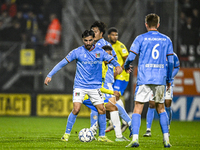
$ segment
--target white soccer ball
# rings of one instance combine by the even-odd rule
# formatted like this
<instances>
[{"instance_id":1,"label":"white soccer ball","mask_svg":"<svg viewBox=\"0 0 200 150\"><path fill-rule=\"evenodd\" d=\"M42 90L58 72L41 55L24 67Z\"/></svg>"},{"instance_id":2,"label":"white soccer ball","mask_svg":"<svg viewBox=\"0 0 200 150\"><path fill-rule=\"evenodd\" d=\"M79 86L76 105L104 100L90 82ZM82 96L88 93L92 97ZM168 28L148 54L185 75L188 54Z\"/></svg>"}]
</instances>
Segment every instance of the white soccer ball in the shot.
<instances>
[{"instance_id":1,"label":"white soccer ball","mask_svg":"<svg viewBox=\"0 0 200 150\"><path fill-rule=\"evenodd\" d=\"M94 140L94 136L92 131L88 128L83 128L79 133L79 135L78 136L80 141L83 142L92 142L90 141Z\"/></svg>"}]
</instances>

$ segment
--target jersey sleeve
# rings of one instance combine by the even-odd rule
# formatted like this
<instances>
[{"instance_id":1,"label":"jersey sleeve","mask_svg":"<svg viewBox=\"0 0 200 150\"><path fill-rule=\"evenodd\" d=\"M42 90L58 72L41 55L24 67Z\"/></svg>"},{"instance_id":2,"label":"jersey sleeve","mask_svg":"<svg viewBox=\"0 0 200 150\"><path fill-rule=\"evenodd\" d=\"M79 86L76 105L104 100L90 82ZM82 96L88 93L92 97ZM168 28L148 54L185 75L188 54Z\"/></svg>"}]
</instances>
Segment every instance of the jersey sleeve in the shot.
<instances>
[{"instance_id":1,"label":"jersey sleeve","mask_svg":"<svg viewBox=\"0 0 200 150\"><path fill-rule=\"evenodd\" d=\"M177 55L174 53L174 68L178 68L180 65L180 63Z\"/></svg>"},{"instance_id":2,"label":"jersey sleeve","mask_svg":"<svg viewBox=\"0 0 200 150\"><path fill-rule=\"evenodd\" d=\"M140 44L142 41L142 36L137 36L135 40L133 42L130 48L130 52L131 52L137 55L138 53L139 55L140 45L142 44Z\"/></svg>"},{"instance_id":3,"label":"jersey sleeve","mask_svg":"<svg viewBox=\"0 0 200 150\"><path fill-rule=\"evenodd\" d=\"M108 41L107 44L108 45L111 47L112 47L112 55L117 61L118 59L116 53L112 46Z\"/></svg>"},{"instance_id":4,"label":"jersey sleeve","mask_svg":"<svg viewBox=\"0 0 200 150\"><path fill-rule=\"evenodd\" d=\"M103 51L103 56L104 56L103 60L108 62L109 63L113 64L115 67L117 66L121 66L120 65L117 61L118 60L114 59L115 58L107 53L108 52Z\"/></svg>"},{"instance_id":5,"label":"jersey sleeve","mask_svg":"<svg viewBox=\"0 0 200 150\"><path fill-rule=\"evenodd\" d=\"M70 62L74 60L75 58L76 60L76 53L77 49L75 49L70 52L68 54L65 58L68 62Z\"/></svg>"},{"instance_id":6,"label":"jersey sleeve","mask_svg":"<svg viewBox=\"0 0 200 150\"><path fill-rule=\"evenodd\" d=\"M167 56L172 55L174 55L173 48L173 46L171 40L169 39L168 45Z\"/></svg>"},{"instance_id":7,"label":"jersey sleeve","mask_svg":"<svg viewBox=\"0 0 200 150\"><path fill-rule=\"evenodd\" d=\"M52 70L51 70L47 76L47 77L51 77L50 78L55 74L63 67L68 64L68 60L67 62L66 59L61 60Z\"/></svg>"},{"instance_id":8,"label":"jersey sleeve","mask_svg":"<svg viewBox=\"0 0 200 150\"><path fill-rule=\"evenodd\" d=\"M112 94L113 96L114 92L115 91L107 89L103 87L99 89L102 91L100 92L107 94Z\"/></svg>"}]
</instances>

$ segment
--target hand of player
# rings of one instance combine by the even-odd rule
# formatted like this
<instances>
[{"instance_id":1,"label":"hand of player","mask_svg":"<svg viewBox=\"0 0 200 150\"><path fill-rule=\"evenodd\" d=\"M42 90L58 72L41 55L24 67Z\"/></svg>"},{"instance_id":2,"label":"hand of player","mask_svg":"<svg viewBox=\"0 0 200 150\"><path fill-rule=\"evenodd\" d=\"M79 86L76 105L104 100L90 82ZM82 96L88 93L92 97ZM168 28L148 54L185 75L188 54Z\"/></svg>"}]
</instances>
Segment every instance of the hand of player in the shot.
<instances>
[{"instance_id":1,"label":"hand of player","mask_svg":"<svg viewBox=\"0 0 200 150\"><path fill-rule=\"evenodd\" d=\"M132 70L133 66L131 65L130 64L129 68L128 68L124 70L128 73L131 73L133 69Z\"/></svg>"},{"instance_id":2,"label":"hand of player","mask_svg":"<svg viewBox=\"0 0 200 150\"><path fill-rule=\"evenodd\" d=\"M46 77L44 83L46 85L48 85L49 82L51 82L51 78L50 77Z\"/></svg>"},{"instance_id":3,"label":"hand of player","mask_svg":"<svg viewBox=\"0 0 200 150\"><path fill-rule=\"evenodd\" d=\"M122 70L121 66L117 66L116 68L115 66L115 71L117 74L121 74L123 70Z\"/></svg>"},{"instance_id":4,"label":"hand of player","mask_svg":"<svg viewBox=\"0 0 200 150\"><path fill-rule=\"evenodd\" d=\"M167 82L167 83L166 87L167 85L166 91L168 91L170 89L171 83Z\"/></svg>"},{"instance_id":5,"label":"hand of player","mask_svg":"<svg viewBox=\"0 0 200 150\"><path fill-rule=\"evenodd\" d=\"M114 95L117 97L120 97L120 95L119 91L114 91Z\"/></svg>"}]
</instances>

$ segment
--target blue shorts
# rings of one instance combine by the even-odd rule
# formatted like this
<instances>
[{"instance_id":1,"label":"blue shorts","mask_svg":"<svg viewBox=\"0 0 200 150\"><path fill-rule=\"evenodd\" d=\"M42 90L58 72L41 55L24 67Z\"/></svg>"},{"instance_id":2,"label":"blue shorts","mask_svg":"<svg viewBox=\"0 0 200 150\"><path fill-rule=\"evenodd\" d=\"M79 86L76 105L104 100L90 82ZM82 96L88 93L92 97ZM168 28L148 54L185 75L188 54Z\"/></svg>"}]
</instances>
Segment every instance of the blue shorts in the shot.
<instances>
[{"instance_id":1,"label":"blue shorts","mask_svg":"<svg viewBox=\"0 0 200 150\"><path fill-rule=\"evenodd\" d=\"M94 106L90 100L91 99L87 99L83 101L83 104L89 108L95 111L97 111L96 107ZM107 103L108 103L108 101L110 100L106 99L104 100L104 104Z\"/></svg>"},{"instance_id":2,"label":"blue shorts","mask_svg":"<svg viewBox=\"0 0 200 150\"><path fill-rule=\"evenodd\" d=\"M114 81L113 87L114 91L120 91L121 93L121 95L123 95L126 88L127 88L128 82L129 81L126 81L122 80L124 81L120 80L115 80L115 83Z\"/></svg>"}]
</instances>

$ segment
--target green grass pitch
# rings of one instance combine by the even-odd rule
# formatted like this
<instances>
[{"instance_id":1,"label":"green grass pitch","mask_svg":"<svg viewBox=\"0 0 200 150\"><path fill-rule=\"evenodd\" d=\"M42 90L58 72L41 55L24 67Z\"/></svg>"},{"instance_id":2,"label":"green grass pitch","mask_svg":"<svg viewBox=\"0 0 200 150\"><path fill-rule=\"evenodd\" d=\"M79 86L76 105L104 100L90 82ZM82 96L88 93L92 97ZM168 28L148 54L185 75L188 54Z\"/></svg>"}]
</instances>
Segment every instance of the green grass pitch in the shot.
<instances>
[{"instance_id":1,"label":"green grass pitch","mask_svg":"<svg viewBox=\"0 0 200 150\"><path fill-rule=\"evenodd\" d=\"M5 150L21 150L25 149L30 150L51 149L58 150L62 149L73 150L91 150L89 149L99 150L103 149L110 150L117 150L132 149L124 147L130 143L128 142L122 142L106 143L94 141L87 143L80 142L78 138L78 132L83 128L90 127L90 122L89 118L83 118L77 117L77 119L72 130L70 138L68 142L62 142L60 139L64 133L66 125L67 118L47 117L8 117L2 116L0 119L0 149ZM200 149L200 122L190 122L172 121L170 133L171 134L170 139L172 145L171 149L191 149L193 150ZM146 125L144 118L141 123L139 139L140 146L136 149L164 149L162 142L162 136L160 126L158 120L153 120L152 131L152 137L141 137L145 133ZM115 140L114 130L106 134L111 140ZM122 134L128 138L129 131L128 129Z\"/></svg>"}]
</instances>

